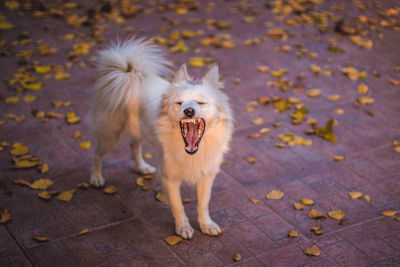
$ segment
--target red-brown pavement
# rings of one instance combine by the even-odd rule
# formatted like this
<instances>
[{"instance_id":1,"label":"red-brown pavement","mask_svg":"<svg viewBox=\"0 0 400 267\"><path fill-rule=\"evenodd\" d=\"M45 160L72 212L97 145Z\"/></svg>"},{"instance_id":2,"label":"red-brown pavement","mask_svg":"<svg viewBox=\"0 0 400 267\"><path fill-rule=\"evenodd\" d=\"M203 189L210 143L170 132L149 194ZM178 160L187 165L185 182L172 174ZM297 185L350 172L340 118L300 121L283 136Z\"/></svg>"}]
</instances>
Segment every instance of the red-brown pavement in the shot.
<instances>
[{"instance_id":1,"label":"red-brown pavement","mask_svg":"<svg viewBox=\"0 0 400 267\"><path fill-rule=\"evenodd\" d=\"M4 28L8 22L14 25L12 29L0 31L0 65L2 81L0 85L0 140L9 144L0 154L0 167L2 186L0 194L0 211L8 210L12 219L0 226L0 266L220 266L227 265L250 266L400 266L400 221L381 215L381 210L400 210L400 154L391 143L400 139L400 87L390 83L389 79L400 80L400 44L400 6L397 0L375 1L281 1L302 3L303 10L295 12L287 6L278 10L278 1L198 1L195 6L189 1L174 2L158 1L133 1L139 9L134 16L120 16L120 1L68 1L1 1L0 6L0 26ZM86 150L80 147L80 142L92 140L85 119L94 95L93 85L95 78L94 58L96 51L117 38L123 39L130 34L142 37L169 37L172 31L202 30L204 35L183 40L189 51L168 53L175 69L193 57L210 58L219 64L224 84L235 114L235 131L231 147L214 185L210 207L212 218L225 228L223 234L215 238L201 234L196 218L196 201L184 205L196 233L193 239L170 246L162 238L174 234L173 218L167 206L154 199L161 185L158 179L146 180L150 190L143 190L135 182L138 175L130 158L128 142L124 141L106 157L104 168L107 184L115 186L119 192L108 196L100 189L78 189L77 184L88 181L93 148ZM334 143L314 135L304 134L310 127L305 120L300 125L292 125L290 115L296 110L293 103L289 111L276 113L273 104L254 106L252 113L244 110L260 96L279 97L296 97L310 110L306 117L316 119L320 128L332 117L339 123L333 127L338 141ZM76 189L71 201L63 202L56 200L44 201L36 197L39 191L11 183L15 179L24 179L30 182L45 176L54 181L53 190ZM18 141L29 147L29 152L50 166L50 171L42 176L36 169L12 170L11 146ZM17 92L20 85L10 85L10 80L21 67L44 83L39 91ZM293 83L298 75L303 74L303 88L293 91L294 84L284 92L267 83L277 80L270 72L284 67L289 72L282 77ZM63 65L70 78L58 82L51 76L35 74L33 63ZM34 116L35 111L74 112L83 120L77 124L69 126L63 118L43 120ZM199 42L213 34L229 34L235 48L204 46ZM358 47L346 34L334 32L335 21L345 20L344 32L358 31L354 35L373 42L373 48ZM331 219L312 220L307 215L312 207L326 213L339 209L345 212L345 220L341 222ZM297 145L280 149L278 135L292 133L313 142L311 146ZM366 83L374 104L354 106L358 96L357 85ZM367 77L352 81L341 73L341 69L349 64L366 73ZM293 209L293 202L310 197L316 204L301 211ZM89 54L71 55L74 44L92 43ZM288 40L277 40L266 34L273 28L285 29ZM56 49L54 55L38 55L38 40ZM331 76L312 74L310 64L330 68ZM348 197L350 191L359 191L371 197L371 202ZM280 200L267 200L265 196L273 190L280 190L286 195ZM320 256L308 256L302 251L314 244L320 249ZM188 185L182 189L184 198L195 199L195 190ZM313 88L322 89L321 97L307 98L306 91ZM247 137L265 127L271 132L253 140ZM188 67L191 74L198 78L207 68ZM322 225L325 233L317 236L310 231L310 227ZM71 101L70 107L53 107L52 101ZM16 57L22 50L33 50L31 58ZM342 53L329 52L329 47L335 40ZM218 21L232 23L229 29L217 29ZM22 122L7 118L8 113L27 118ZM27 104L22 98L27 95L35 95L37 100ZM261 73L256 68L261 65L270 67L269 73ZM250 46L243 43L249 39L256 39L261 43ZM47 237L50 241L41 243L32 239L39 236ZM342 97L336 102L328 100L327 96L336 94ZM289 238L288 233L293 228L299 233L297 238ZM19 96L19 102L6 103L9 96ZM251 121L260 116L263 120L262 125L254 125ZM74 33L73 40L64 40L59 36ZM240 252L242 260L234 263L233 256ZM74 139L73 134L78 130L82 133L80 139ZM344 160L335 162L333 156L344 155ZM245 157L256 157L255 163L246 162ZM250 198L260 200L259 204L251 203ZM77 235L85 227L89 233ZM13 194L5 194L5 187L11 190ZM100 32L101 24L109 27ZM334 113L340 107L344 114ZM313 23L298 23L302 19ZM146 147L145 152L156 153ZM170 47L178 42L171 40ZM279 121L280 127L272 126Z\"/></svg>"}]
</instances>

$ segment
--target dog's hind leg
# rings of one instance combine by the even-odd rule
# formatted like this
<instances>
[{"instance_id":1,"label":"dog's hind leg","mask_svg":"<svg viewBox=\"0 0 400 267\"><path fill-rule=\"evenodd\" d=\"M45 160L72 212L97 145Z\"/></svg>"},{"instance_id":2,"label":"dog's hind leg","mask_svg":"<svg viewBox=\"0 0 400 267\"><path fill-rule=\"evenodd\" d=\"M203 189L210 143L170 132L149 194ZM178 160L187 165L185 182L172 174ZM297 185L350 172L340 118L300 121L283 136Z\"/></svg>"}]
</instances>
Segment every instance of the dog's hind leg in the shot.
<instances>
[{"instance_id":1,"label":"dog's hind leg","mask_svg":"<svg viewBox=\"0 0 400 267\"><path fill-rule=\"evenodd\" d=\"M94 159L92 164L91 173L90 183L96 187L100 187L105 184L105 180L102 174L102 162L104 157L115 145L119 140L124 127L123 126L110 123L109 128L105 128L107 131L102 132L98 131L96 135L97 142L96 146Z\"/></svg>"},{"instance_id":2,"label":"dog's hind leg","mask_svg":"<svg viewBox=\"0 0 400 267\"><path fill-rule=\"evenodd\" d=\"M132 156L135 162L135 170L140 173L143 174L148 174L155 173L156 168L146 162L143 158L142 152L142 148L141 139L137 137L133 136L132 136L130 145L132 152Z\"/></svg>"},{"instance_id":3,"label":"dog's hind leg","mask_svg":"<svg viewBox=\"0 0 400 267\"><path fill-rule=\"evenodd\" d=\"M212 186L214 180L214 176L212 177L204 177L197 182L198 208L197 206L198 214L198 218L200 227L203 233L214 236L218 235L222 232L220 226L212 220L209 214L209 201L211 196L211 192Z\"/></svg>"}]
</instances>

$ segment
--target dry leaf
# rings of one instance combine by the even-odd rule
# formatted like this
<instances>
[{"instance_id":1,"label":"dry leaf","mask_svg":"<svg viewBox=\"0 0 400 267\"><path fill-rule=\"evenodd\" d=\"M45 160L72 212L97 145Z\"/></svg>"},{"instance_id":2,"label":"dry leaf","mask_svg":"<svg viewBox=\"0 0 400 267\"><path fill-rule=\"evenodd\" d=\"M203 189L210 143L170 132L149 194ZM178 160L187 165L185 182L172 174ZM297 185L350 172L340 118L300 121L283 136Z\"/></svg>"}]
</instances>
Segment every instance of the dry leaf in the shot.
<instances>
[{"instance_id":1,"label":"dry leaf","mask_svg":"<svg viewBox=\"0 0 400 267\"><path fill-rule=\"evenodd\" d=\"M334 156L333 159L335 161L340 161L344 160L344 156L342 155L336 155L338 156Z\"/></svg>"},{"instance_id":2,"label":"dry leaf","mask_svg":"<svg viewBox=\"0 0 400 267\"><path fill-rule=\"evenodd\" d=\"M358 192L354 191L353 192L349 192L349 196L353 199L358 199L362 198L363 194L362 192L356 191Z\"/></svg>"},{"instance_id":3,"label":"dry leaf","mask_svg":"<svg viewBox=\"0 0 400 267\"><path fill-rule=\"evenodd\" d=\"M385 210L380 213L385 216L391 217L396 215L397 211L393 210Z\"/></svg>"},{"instance_id":4,"label":"dry leaf","mask_svg":"<svg viewBox=\"0 0 400 267\"><path fill-rule=\"evenodd\" d=\"M48 164L46 163L42 163L40 171L42 175L43 174L47 173L50 169Z\"/></svg>"},{"instance_id":5,"label":"dry leaf","mask_svg":"<svg viewBox=\"0 0 400 267\"><path fill-rule=\"evenodd\" d=\"M296 230L292 229L288 232L288 237L293 238L299 237L298 236L298 232Z\"/></svg>"},{"instance_id":6,"label":"dry leaf","mask_svg":"<svg viewBox=\"0 0 400 267\"><path fill-rule=\"evenodd\" d=\"M10 151L11 155L16 156L21 156L27 154L29 151L28 147L24 145L21 143L14 143L13 146L13 150Z\"/></svg>"},{"instance_id":7,"label":"dry leaf","mask_svg":"<svg viewBox=\"0 0 400 267\"><path fill-rule=\"evenodd\" d=\"M0 222L0 223L4 223L8 222L11 218L11 214L8 211L8 209L4 209L1 215Z\"/></svg>"},{"instance_id":8,"label":"dry leaf","mask_svg":"<svg viewBox=\"0 0 400 267\"><path fill-rule=\"evenodd\" d=\"M266 198L270 200L279 200L283 198L284 197L284 193L278 190L272 190L271 192L266 195Z\"/></svg>"},{"instance_id":9,"label":"dry leaf","mask_svg":"<svg viewBox=\"0 0 400 267\"><path fill-rule=\"evenodd\" d=\"M259 125L263 123L263 119L260 117L257 118L252 120L252 123L255 125Z\"/></svg>"},{"instance_id":10,"label":"dry leaf","mask_svg":"<svg viewBox=\"0 0 400 267\"><path fill-rule=\"evenodd\" d=\"M257 69L259 72L265 73L269 71L271 69L267 66L258 66Z\"/></svg>"},{"instance_id":11,"label":"dry leaf","mask_svg":"<svg viewBox=\"0 0 400 267\"><path fill-rule=\"evenodd\" d=\"M361 105L366 105L373 104L375 100L374 99L374 98L366 96L362 96L364 97L358 97L357 100Z\"/></svg>"},{"instance_id":12,"label":"dry leaf","mask_svg":"<svg viewBox=\"0 0 400 267\"><path fill-rule=\"evenodd\" d=\"M248 135L248 138L253 139L258 139L260 137L260 133L256 133Z\"/></svg>"},{"instance_id":13,"label":"dry leaf","mask_svg":"<svg viewBox=\"0 0 400 267\"><path fill-rule=\"evenodd\" d=\"M357 90L359 94L364 94L364 95L368 93L368 86L362 83L363 84L358 85Z\"/></svg>"},{"instance_id":14,"label":"dry leaf","mask_svg":"<svg viewBox=\"0 0 400 267\"><path fill-rule=\"evenodd\" d=\"M314 201L312 199L304 198L302 199L301 200L302 204L305 205L309 206L314 205Z\"/></svg>"},{"instance_id":15,"label":"dry leaf","mask_svg":"<svg viewBox=\"0 0 400 267\"><path fill-rule=\"evenodd\" d=\"M13 167L18 169L27 168L32 168L38 166L40 162L37 160L25 159L20 160L16 161L14 166Z\"/></svg>"},{"instance_id":16,"label":"dry leaf","mask_svg":"<svg viewBox=\"0 0 400 267\"><path fill-rule=\"evenodd\" d=\"M88 189L90 186L91 185L85 182L82 183L79 183L77 186L81 189Z\"/></svg>"},{"instance_id":17,"label":"dry leaf","mask_svg":"<svg viewBox=\"0 0 400 267\"><path fill-rule=\"evenodd\" d=\"M185 199L182 199L182 203L184 204L193 203L194 201L194 199L187 198L183 198Z\"/></svg>"},{"instance_id":18,"label":"dry leaf","mask_svg":"<svg viewBox=\"0 0 400 267\"><path fill-rule=\"evenodd\" d=\"M142 177L138 177L136 180L136 184L142 187L146 184L144 184L144 179Z\"/></svg>"},{"instance_id":19,"label":"dry leaf","mask_svg":"<svg viewBox=\"0 0 400 267\"><path fill-rule=\"evenodd\" d=\"M38 190L38 189L43 190L45 190L50 187L54 183L48 178L41 178L33 182L30 186L30 188Z\"/></svg>"},{"instance_id":20,"label":"dry leaf","mask_svg":"<svg viewBox=\"0 0 400 267\"><path fill-rule=\"evenodd\" d=\"M364 197L365 201L369 203L371 200L371 199L370 195L365 195Z\"/></svg>"},{"instance_id":21,"label":"dry leaf","mask_svg":"<svg viewBox=\"0 0 400 267\"><path fill-rule=\"evenodd\" d=\"M78 139L81 135L81 132L78 130L74 132L73 137L74 139Z\"/></svg>"},{"instance_id":22,"label":"dry leaf","mask_svg":"<svg viewBox=\"0 0 400 267\"><path fill-rule=\"evenodd\" d=\"M344 215L344 212L341 210L335 210L337 211L332 211L328 212L328 216L332 218L332 219L339 220L339 221L343 219Z\"/></svg>"},{"instance_id":23,"label":"dry leaf","mask_svg":"<svg viewBox=\"0 0 400 267\"><path fill-rule=\"evenodd\" d=\"M36 65L35 68L36 73L41 74L45 74L51 71L51 67L50 65L44 66Z\"/></svg>"},{"instance_id":24,"label":"dry leaf","mask_svg":"<svg viewBox=\"0 0 400 267\"><path fill-rule=\"evenodd\" d=\"M172 236L170 236L164 237L164 241L168 243L170 245L174 245L182 241L183 239L181 237L174 235Z\"/></svg>"},{"instance_id":25,"label":"dry leaf","mask_svg":"<svg viewBox=\"0 0 400 267\"><path fill-rule=\"evenodd\" d=\"M335 114L340 115L344 114L344 110L341 108L337 108L334 110Z\"/></svg>"},{"instance_id":26,"label":"dry leaf","mask_svg":"<svg viewBox=\"0 0 400 267\"><path fill-rule=\"evenodd\" d=\"M89 149L91 146L91 142L89 141L85 141L80 143L80 147L84 149Z\"/></svg>"},{"instance_id":27,"label":"dry leaf","mask_svg":"<svg viewBox=\"0 0 400 267\"><path fill-rule=\"evenodd\" d=\"M242 259L242 257L240 253L236 253L233 257L233 260L236 262L240 262Z\"/></svg>"},{"instance_id":28,"label":"dry leaf","mask_svg":"<svg viewBox=\"0 0 400 267\"><path fill-rule=\"evenodd\" d=\"M294 202L293 205L294 209L299 210L303 210L304 209L304 205L300 203L296 202Z\"/></svg>"},{"instance_id":29,"label":"dry leaf","mask_svg":"<svg viewBox=\"0 0 400 267\"><path fill-rule=\"evenodd\" d=\"M19 101L19 97L17 96L11 96L6 98L6 103L15 103Z\"/></svg>"},{"instance_id":30,"label":"dry leaf","mask_svg":"<svg viewBox=\"0 0 400 267\"><path fill-rule=\"evenodd\" d=\"M12 180L13 183L19 185L30 186L31 184L31 183L23 179L16 179Z\"/></svg>"},{"instance_id":31,"label":"dry leaf","mask_svg":"<svg viewBox=\"0 0 400 267\"><path fill-rule=\"evenodd\" d=\"M81 230L78 235L83 235L87 233L88 233L89 229L87 228L85 228Z\"/></svg>"},{"instance_id":32,"label":"dry leaf","mask_svg":"<svg viewBox=\"0 0 400 267\"><path fill-rule=\"evenodd\" d=\"M306 94L308 97L312 98L319 97L317 96L321 95L321 90L319 89L310 89L312 90L308 90Z\"/></svg>"},{"instance_id":33,"label":"dry leaf","mask_svg":"<svg viewBox=\"0 0 400 267\"><path fill-rule=\"evenodd\" d=\"M142 178L147 179L153 179L154 178L154 174L146 174L142 176L144 177Z\"/></svg>"},{"instance_id":34,"label":"dry leaf","mask_svg":"<svg viewBox=\"0 0 400 267\"><path fill-rule=\"evenodd\" d=\"M287 146L283 143L277 143L275 146L275 147L280 148L284 148Z\"/></svg>"},{"instance_id":35,"label":"dry leaf","mask_svg":"<svg viewBox=\"0 0 400 267\"><path fill-rule=\"evenodd\" d=\"M160 202L164 202L164 194L163 196L162 192L157 192L156 197L155 195L156 200Z\"/></svg>"},{"instance_id":36,"label":"dry leaf","mask_svg":"<svg viewBox=\"0 0 400 267\"><path fill-rule=\"evenodd\" d=\"M318 256L320 255L320 251L316 245L314 245L308 248L304 249L304 253L307 255L312 256Z\"/></svg>"},{"instance_id":37,"label":"dry leaf","mask_svg":"<svg viewBox=\"0 0 400 267\"><path fill-rule=\"evenodd\" d=\"M189 60L189 65L193 67L203 67L205 64L205 62L203 58L199 57L194 57Z\"/></svg>"},{"instance_id":38,"label":"dry leaf","mask_svg":"<svg viewBox=\"0 0 400 267\"><path fill-rule=\"evenodd\" d=\"M245 157L245 160L250 163L255 163L256 162L256 158L254 157Z\"/></svg>"},{"instance_id":39,"label":"dry leaf","mask_svg":"<svg viewBox=\"0 0 400 267\"><path fill-rule=\"evenodd\" d=\"M58 200L68 202L71 200L75 191L75 189L70 189L72 190L66 190L60 193L56 198Z\"/></svg>"},{"instance_id":40,"label":"dry leaf","mask_svg":"<svg viewBox=\"0 0 400 267\"><path fill-rule=\"evenodd\" d=\"M321 212L317 210L313 209L309 212L308 217L314 219L318 219L325 218L325 215Z\"/></svg>"},{"instance_id":41,"label":"dry leaf","mask_svg":"<svg viewBox=\"0 0 400 267\"><path fill-rule=\"evenodd\" d=\"M255 204L259 204L260 202L261 201L253 198L250 198L250 201Z\"/></svg>"},{"instance_id":42,"label":"dry leaf","mask_svg":"<svg viewBox=\"0 0 400 267\"><path fill-rule=\"evenodd\" d=\"M104 189L104 192L107 194L111 194L109 195L117 193L119 191L113 186L111 185L107 187Z\"/></svg>"},{"instance_id":43,"label":"dry leaf","mask_svg":"<svg viewBox=\"0 0 400 267\"><path fill-rule=\"evenodd\" d=\"M262 134L267 134L271 131L267 128L263 128L261 129L260 129L259 133Z\"/></svg>"},{"instance_id":44,"label":"dry leaf","mask_svg":"<svg viewBox=\"0 0 400 267\"><path fill-rule=\"evenodd\" d=\"M332 101L336 101L340 100L341 96L339 95L331 95L327 97L328 99L328 100Z\"/></svg>"},{"instance_id":45,"label":"dry leaf","mask_svg":"<svg viewBox=\"0 0 400 267\"><path fill-rule=\"evenodd\" d=\"M41 191L43 192L38 193L38 197L44 200L48 200L52 198L53 196L54 195L50 194L46 191Z\"/></svg>"},{"instance_id":46,"label":"dry leaf","mask_svg":"<svg viewBox=\"0 0 400 267\"><path fill-rule=\"evenodd\" d=\"M323 128L316 128L316 135L325 139L336 143L337 141L337 139L335 135L334 136L333 126L334 122L335 122L333 118L332 118L328 120L325 127Z\"/></svg>"},{"instance_id":47,"label":"dry leaf","mask_svg":"<svg viewBox=\"0 0 400 267\"><path fill-rule=\"evenodd\" d=\"M48 242L49 240L49 238L48 237L40 236L36 236L38 237L33 237L34 240L38 242Z\"/></svg>"},{"instance_id":48,"label":"dry leaf","mask_svg":"<svg viewBox=\"0 0 400 267\"><path fill-rule=\"evenodd\" d=\"M144 159L148 159L152 158L152 155L149 153L143 153L142 156Z\"/></svg>"},{"instance_id":49,"label":"dry leaf","mask_svg":"<svg viewBox=\"0 0 400 267\"><path fill-rule=\"evenodd\" d=\"M323 227L321 226L313 226L315 227L311 227L310 230L311 231L316 235L322 235L324 231L323 232Z\"/></svg>"}]
</instances>

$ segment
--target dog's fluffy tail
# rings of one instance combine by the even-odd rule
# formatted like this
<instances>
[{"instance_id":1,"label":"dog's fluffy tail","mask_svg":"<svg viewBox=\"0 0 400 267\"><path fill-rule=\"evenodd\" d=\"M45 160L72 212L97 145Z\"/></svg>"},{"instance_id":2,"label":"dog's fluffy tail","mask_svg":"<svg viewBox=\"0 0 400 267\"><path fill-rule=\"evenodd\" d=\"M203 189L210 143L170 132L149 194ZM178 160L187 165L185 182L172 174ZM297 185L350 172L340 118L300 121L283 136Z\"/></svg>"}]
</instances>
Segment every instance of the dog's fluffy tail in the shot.
<instances>
[{"instance_id":1,"label":"dog's fluffy tail","mask_svg":"<svg viewBox=\"0 0 400 267\"><path fill-rule=\"evenodd\" d=\"M143 81L152 77L160 75L168 70L169 63L165 58L160 48L150 44L150 42L143 39L131 39L113 44L108 48L99 52L98 67L98 72L99 76L96 85L96 104L104 114L109 114L113 112L118 108L124 107L128 101L140 97L140 91L143 90Z\"/></svg>"}]
</instances>

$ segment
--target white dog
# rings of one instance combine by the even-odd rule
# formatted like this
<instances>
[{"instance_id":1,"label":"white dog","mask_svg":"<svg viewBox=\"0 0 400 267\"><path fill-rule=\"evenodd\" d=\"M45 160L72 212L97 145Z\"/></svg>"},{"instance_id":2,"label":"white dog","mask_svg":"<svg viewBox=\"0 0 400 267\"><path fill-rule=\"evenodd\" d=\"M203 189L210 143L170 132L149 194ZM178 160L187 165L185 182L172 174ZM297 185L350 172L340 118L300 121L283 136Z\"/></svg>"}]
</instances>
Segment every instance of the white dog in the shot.
<instances>
[{"instance_id":1,"label":"white dog","mask_svg":"<svg viewBox=\"0 0 400 267\"><path fill-rule=\"evenodd\" d=\"M128 131L132 137L131 142L132 154L138 172L146 174L155 172L155 168L144 161L141 148L142 141L147 141L154 148L158 161L158 173L162 178L162 184L175 220L175 232L185 239L191 238L194 232L185 213L180 194L180 187L183 180L197 185L198 205L198 218L200 227L203 233L217 236L221 231L220 227L210 218L208 206L213 182L229 144L233 130L233 120L227 96L220 90L222 85L219 81L218 66L214 65L201 80L195 81L187 74L186 65L182 65L171 84L162 78L161 74L168 70L168 63L162 54L160 49L143 40L129 40L99 52L99 75L96 86L97 92L91 112L91 124L97 143L90 181L93 186L104 186L105 180L102 175L101 167L103 158L117 142L123 132Z\"/></svg>"}]
</instances>

